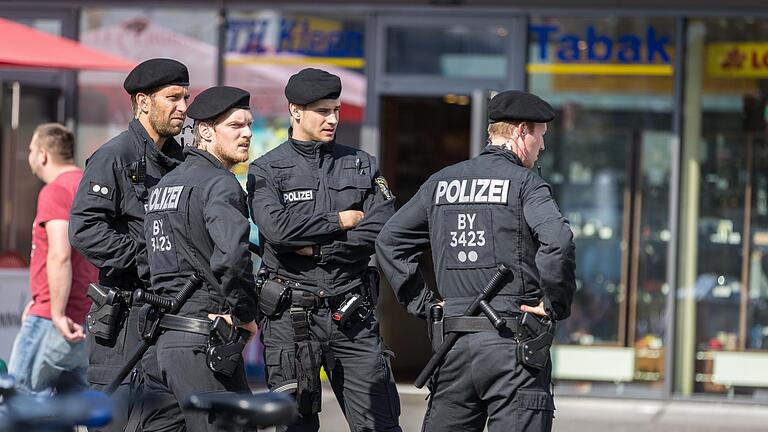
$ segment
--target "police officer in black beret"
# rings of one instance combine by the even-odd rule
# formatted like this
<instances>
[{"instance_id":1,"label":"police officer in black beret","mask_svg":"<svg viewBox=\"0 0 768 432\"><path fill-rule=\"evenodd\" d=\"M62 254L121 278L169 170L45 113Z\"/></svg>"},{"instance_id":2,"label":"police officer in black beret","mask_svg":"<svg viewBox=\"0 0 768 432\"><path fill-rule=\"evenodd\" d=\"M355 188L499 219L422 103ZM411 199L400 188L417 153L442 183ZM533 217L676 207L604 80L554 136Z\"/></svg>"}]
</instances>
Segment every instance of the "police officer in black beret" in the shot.
<instances>
[{"instance_id":1,"label":"police officer in black beret","mask_svg":"<svg viewBox=\"0 0 768 432\"><path fill-rule=\"evenodd\" d=\"M299 431L319 430L320 393L319 370L321 364L329 376L333 390L352 430L399 431L399 401L390 367L390 353L383 348L374 311L378 297L378 273L368 265L376 236L394 210L394 198L379 171L375 158L363 151L336 143L335 136L339 121L341 82L339 77L318 69L305 69L290 77L285 90L291 121L288 140L250 165L247 188L252 217L259 230L263 261L262 276L266 280L260 292L259 302L268 386L271 390L294 393L297 398L300 421L282 430Z\"/></svg>"},{"instance_id":2,"label":"police officer in black beret","mask_svg":"<svg viewBox=\"0 0 768 432\"><path fill-rule=\"evenodd\" d=\"M400 302L412 313L423 318L430 312L433 339L452 332L460 335L431 380L431 396L423 431L482 431L486 424L489 431L551 431L554 405L550 387L549 346L555 321L568 317L575 286L575 250L570 227L553 199L549 185L531 170L544 146L544 135L555 114L549 104L534 95L519 91L504 91L489 102L489 144L479 156L443 169L430 177L411 200L392 217L378 236L376 247L379 263ZM512 270L501 282L500 290L489 302L506 323L497 329L487 317L471 318L462 316L503 264ZM431 247L440 300L425 285L419 269L419 256Z\"/></svg>"},{"instance_id":3,"label":"police officer in black beret","mask_svg":"<svg viewBox=\"0 0 768 432\"><path fill-rule=\"evenodd\" d=\"M150 188L182 161L182 148L172 137L180 133L186 116L189 80L187 68L181 63L171 59L158 58L145 61L134 68L125 79L124 87L130 98L134 117L126 130L103 145L87 160L84 175L72 204L69 231L71 245L100 270L99 281L101 296L97 295L87 319L88 329L89 366L88 377L91 388L102 390L114 379L139 342L136 328L134 308L130 306L130 292L148 285L149 275L140 273L137 266L146 260L143 232L143 224ZM112 424L103 430L135 430L135 424L126 425L130 406L117 406ZM140 387L139 373L135 372L128 376L116 393L116 400L134 400L128 389Z\"/></svg>"},{"instance_id":4,"label":"police officer in black beret","mask_svg":"<svg viewBox=\"0 0 768 432\"><path fill-rule=\"evenodd\" d=\"M233 345L237 340L225 340L232 332L232 325L253 333L257 330L253 315L256 309L252 260L248 248L250 227L245 193L230 169L247 160L253 119L249 107L249 93L238 88L221 86L210 88L200 93L189 107L188 116L194 119L194 146L184 148L185 161L151 188L144 227L153 293L166 298L174 298L194 274L203 281L177 313L163 315L159 322L161 333L156 343L142 358L146 388L155 403L142 424L142 431L186 430L191 431L215 431L206 415L181 409L185 400L194 393L216 391L249 392L241 354L244 345ZM209 352L212 346L228 354L229 371L218 369L213 362L216 356ZM219 333L212 333L213 320L218 316L224 318Z\"/></svg>"}]
</instances>

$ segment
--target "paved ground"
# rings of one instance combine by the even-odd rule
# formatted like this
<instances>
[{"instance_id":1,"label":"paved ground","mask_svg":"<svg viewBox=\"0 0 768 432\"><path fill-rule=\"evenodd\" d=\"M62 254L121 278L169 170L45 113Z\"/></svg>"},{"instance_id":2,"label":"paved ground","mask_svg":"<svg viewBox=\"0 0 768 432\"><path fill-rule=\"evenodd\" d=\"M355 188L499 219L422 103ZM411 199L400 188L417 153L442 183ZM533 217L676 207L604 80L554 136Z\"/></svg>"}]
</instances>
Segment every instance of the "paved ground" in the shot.
<instances>
[{"instance_id":1,"label":"paved ground","mask_svg":"<svg viewBox=\"0 0 768 432\"><path fill-rule=\"evenodd\" d=\"M768 431L768 406L763 406L673 401L643 401L624 399L608 399L560 397L555 400L557 407L554 432L580 432L589 431L612 432L713 432L729 431L748 432ZM426 404L426 392L402 384L399 388L402 408L401 425L405 432L419 431ZM323 390L324 399L321 417L321 431L347 431L348 428L330 388L326 386Z\"/></svg>"}]
</instances>

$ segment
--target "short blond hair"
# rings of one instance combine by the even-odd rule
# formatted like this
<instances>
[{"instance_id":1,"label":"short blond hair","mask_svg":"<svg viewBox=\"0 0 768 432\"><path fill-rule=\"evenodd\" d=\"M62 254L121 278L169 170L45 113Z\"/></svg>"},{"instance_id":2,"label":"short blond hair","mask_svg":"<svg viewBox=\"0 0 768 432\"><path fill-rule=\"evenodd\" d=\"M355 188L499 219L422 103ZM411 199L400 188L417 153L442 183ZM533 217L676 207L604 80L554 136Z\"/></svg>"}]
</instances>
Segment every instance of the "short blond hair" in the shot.
<instances>
[{"instance_id":1,"label":"short blond hair","mask_svg":"<svg viewBox=\"0 0 768 432\"><path fill-rule=\"evenodd\" d=\"M534 122L522 121L500 121L498 122L490 123L487 130L489 137L494 136L510 137L513 133L514 129L523 123L531 132L535 127Z\"/></svg>"}]
</instances>

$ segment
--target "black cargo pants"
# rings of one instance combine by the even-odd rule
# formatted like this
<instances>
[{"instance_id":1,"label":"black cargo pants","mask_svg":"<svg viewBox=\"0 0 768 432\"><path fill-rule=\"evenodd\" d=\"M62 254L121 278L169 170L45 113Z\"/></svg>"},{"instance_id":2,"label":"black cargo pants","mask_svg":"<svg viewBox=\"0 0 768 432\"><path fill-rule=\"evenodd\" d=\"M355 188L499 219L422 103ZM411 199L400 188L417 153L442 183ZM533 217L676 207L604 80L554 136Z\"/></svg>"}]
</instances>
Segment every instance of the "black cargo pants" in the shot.
<instances>
[{"instance_id":1,"label":"black cargo pants","mask_svg":"<svg viewBox=\"0 0 768 432\"><path fill-rule=\"evenodd\" d=\"M171 330L167 330L159 336L157 343L146 352L142 359L142 365L144 373L144 388L148 395L144 405L144 413L141 427L141 431L154 432L188 431L193 432L216 432L207 413L185 410L181 407L189 396L196 393L219 391L227 391L243 393L250 393L242 359L231 378L213 372L207 367L205 349L208 336L199 334Z\"/></svg>"},{"instance_id":2,"label":"black cargo pants","mask_svg":"<svg viewBox=\"0 0 768 432\"><path fill-rule=\"evenodd\" d=\"M516 350L517 344L512 337L503 337L495 332L476 332L462 335L447 355L444 362L433 377L430 399L422 428L423 432L454 431L482 431L486 424L489 432L551 432L554 411L553 397L550 392L551 372L551 362L541 371L524 367L517 362Z\"/></svg>"},{"instance_id":3,"label":"black cargo pants","mask_svg":"<svg viewBox=\"0 0 768 432\"><path fill-rule=\"evenodd\" d=\"M326 305L308 311L310 339L328 346L332 355L323 357L323 366L329 376L332 388L352 432L375 431L401 431L399 426L400 404L390 364L391 353L382 349L378 322L373 312L365 321L355 320L346 328L340 329L331 317L332 312ZM265 351L267 383L270 390L276 391L295 378L295 363L294 331L289 310L285 310L277 319L264 318L260 324ZM315 415L308 418L301 418L290 426L278 427L278 431L302 432L319 430L319 417ZM329 358L333 358L333 364L327 364Z\"/></svg>"},{"instance_id":4,"label":"black cargo pants","mask_svg":"<svg viewBox=\"0 0 768 432\"><path fill-rule=\"evenodd\" d=\"M113 338L107 340L95 337L91 332L87 332L86 341L89 357L88 376L89 386L92 390L105 391L107 387L117 375L124 365L128 363L130 357L141 342L137 328L138 312L140 308L133 307L121 324ZM141 373L135 372L129 374L113 395L113 418L109 425L98 428L90 429L95 432L132 432L138 430L134 427L141 414L141 408L138 396L141 392ZM130 429L128 427L129 417L132 421ZM95 303L91 308L91 312L97 307ZM141 369L138 363L137 368Z\"/></svg>"}]
</instances>

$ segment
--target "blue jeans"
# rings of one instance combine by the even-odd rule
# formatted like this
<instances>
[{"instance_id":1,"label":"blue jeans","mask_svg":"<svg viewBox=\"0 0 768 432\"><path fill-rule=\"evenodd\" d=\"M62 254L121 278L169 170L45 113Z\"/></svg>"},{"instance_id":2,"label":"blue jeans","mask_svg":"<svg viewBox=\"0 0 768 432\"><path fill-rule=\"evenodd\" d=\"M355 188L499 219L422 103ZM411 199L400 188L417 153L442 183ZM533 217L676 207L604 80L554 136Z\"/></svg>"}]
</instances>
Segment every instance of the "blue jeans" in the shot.
<instances>
[{"instance_id":1,"label":"blue jeans","mask_svg":"<svg viewBox=\"0 0 768 432\"><path fill-rule=\"evenodd\" d=\"M87 389L86 375L88 362L85 341L70 343L59 334L51 320L33 315L29 315L23 323L14 343L8 364L9 373L14 376L17 381L17 389L24 393L39 393L50 394L63 372L69 372L77 385Z\"/></svg>"}]
</instances>

